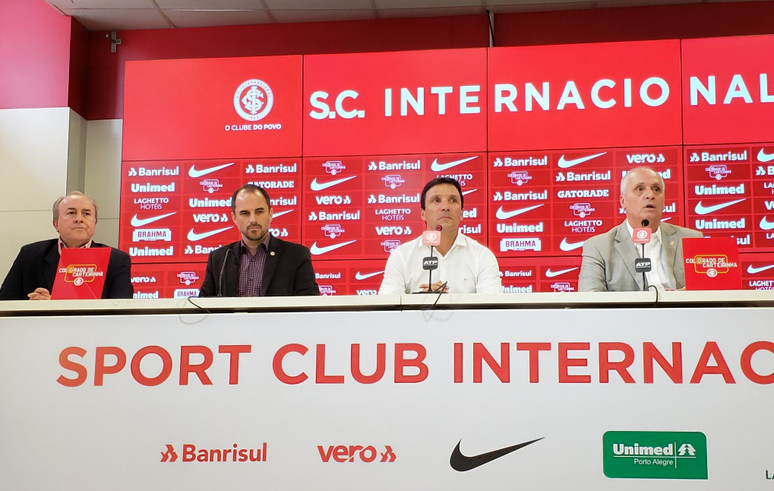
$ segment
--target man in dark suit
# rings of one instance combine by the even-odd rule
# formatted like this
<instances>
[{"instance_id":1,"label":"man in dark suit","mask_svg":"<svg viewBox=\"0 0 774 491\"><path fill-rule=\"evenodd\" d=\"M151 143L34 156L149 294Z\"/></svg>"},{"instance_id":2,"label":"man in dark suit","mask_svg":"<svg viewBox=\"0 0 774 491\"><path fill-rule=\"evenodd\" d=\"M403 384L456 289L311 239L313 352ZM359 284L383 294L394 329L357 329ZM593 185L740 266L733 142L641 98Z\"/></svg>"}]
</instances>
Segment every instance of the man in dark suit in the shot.
<instances>
[{"instance_id":1,"label":"man in dark suit","mask_svg":"<svg viewBox=\"0 0 774 491\"><path fill-rule=\"evenodd\" d=\"M59 238L37 242L23 246L0 288L0 300L50 300L61 250L66 248L110 247L92 241L98 217L97 206L95 202L79 192L71 192L66 196L58 199L53 206L53 225L59 234ZM111 249L102 298L132 298L133 292L130 273L131 263L129 255L115 248Z\"/></svg>"},{"instance_id":2,"label":"man in dark suit","mask_svg":"<svg viewBox=\"0 0 774 491\"><path fill-rule=\"evenodd\" d=\"M232 219L242 234L242 240L222 247L209 254L204 281L200 290L200 297L225 296L230 297L319 295L309 249L303 246L278 239L269 232L273 214L268 193L261 187L248 183L236 190L231 198Z\"/></svg>"}]
</instances>

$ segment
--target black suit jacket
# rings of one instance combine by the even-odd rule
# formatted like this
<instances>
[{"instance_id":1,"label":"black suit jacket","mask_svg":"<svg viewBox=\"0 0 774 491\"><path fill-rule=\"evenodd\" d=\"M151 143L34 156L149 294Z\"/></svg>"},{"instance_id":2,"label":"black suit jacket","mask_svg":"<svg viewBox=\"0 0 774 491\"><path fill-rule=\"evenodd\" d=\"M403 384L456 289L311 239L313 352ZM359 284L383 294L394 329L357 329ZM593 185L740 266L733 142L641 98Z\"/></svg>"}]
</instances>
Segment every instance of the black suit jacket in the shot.
<instances>
[{"instance_id":1,"label":"black suit jacket","mask_svg":"<svg viewBox=\"0 0 774 491\"><path fill-rule=\"evenodd\" d=\"M58 249L58 239L52 239L26 245L22 247L0 289L0 300L28 300L28 294L41 287L52 292L57 268L60 256ZM127 253L112 247L108 265L102 298L133 298L133 287L131 283L131 259ZM94 242L91 247L110 247L105 245Z\"/></svg>"},{"instance_id":2,"label":"black suit jacket","mask_svg":"<svg viewBox=\"0 0 774 491\"><path fill-rule=\"evenodd\" d=\"M261 296L286 296L319 295L319 291L311 261L311 255L308 247L278 239L272 236L269 241L261 288ZM241 240L215 250L209 254L204 281L200 290L200 297L216 296L219 288L220 273L226 260L222 281L222 296L238 297L241 245Z\"/></svg>"}]
</instances>

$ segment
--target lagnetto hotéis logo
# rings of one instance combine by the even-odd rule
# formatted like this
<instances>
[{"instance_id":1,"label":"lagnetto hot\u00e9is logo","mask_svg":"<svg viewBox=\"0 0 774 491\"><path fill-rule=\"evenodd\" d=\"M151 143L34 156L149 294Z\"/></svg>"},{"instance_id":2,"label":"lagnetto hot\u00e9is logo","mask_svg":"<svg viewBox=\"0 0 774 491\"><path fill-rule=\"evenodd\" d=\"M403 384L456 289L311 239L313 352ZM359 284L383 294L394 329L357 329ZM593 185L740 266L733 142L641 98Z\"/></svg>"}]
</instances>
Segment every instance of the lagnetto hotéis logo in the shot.
<instances>
[{"instance_id":1,"label":"lagnetto hot\u00e9is logo","mask_svg":"<svg viewBox=\"0 0 774 491\"><path fill-rule=\"evenodd\" d=\"M691 479L708 479L707 460L707 447L706 436L700 432L649 432L627 431L609 431L603 435L603 452L604 474L610 478Z\"/></svg>"}]
</instances>

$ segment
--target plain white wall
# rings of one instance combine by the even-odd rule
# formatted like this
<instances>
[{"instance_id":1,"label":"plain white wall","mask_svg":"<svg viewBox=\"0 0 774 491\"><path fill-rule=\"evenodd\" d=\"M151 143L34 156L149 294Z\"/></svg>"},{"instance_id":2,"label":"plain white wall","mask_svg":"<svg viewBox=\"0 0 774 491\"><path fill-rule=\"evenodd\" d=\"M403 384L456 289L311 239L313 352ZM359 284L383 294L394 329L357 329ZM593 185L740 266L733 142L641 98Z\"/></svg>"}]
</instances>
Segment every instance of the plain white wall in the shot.
<instances>
[{"instance_id":1,"label":"plain white wall","mask_svg":"<svg viewBox=\"0 0 774 491\"><path fill-rule=\"evenodd\" d=\"M85 175L85 186L83 192L97 201L99 206L99 219L94 238L97 242L105 243L114 247L118 247L118 230L120 199L122 120L99 120L86 122Z\"/></svg>"},{"instance_id":2,"label":"plain white wall","mask_svg":"<svg viewBox=\"0 0 774 491\"><path fill-rule=\"evenodd\" d=\"M119 212L122 120L87 121L69 108L52 108L48 109L26 109L0 110L0 168L3 178L0 182L0 223L2 230L0 241L0 280L4 279L20 249L25 244L58 236L52 225L51 206L57 198L72 190L80 190L97 201L99 206L99 218L94 240L116 247L118 243L118 222Z\"/></svg>"},{"instance_id":3,"label":"plain white wall","mask_svg":"<svg viewBox=\"0 0 774 491\"><path fill-rule=\"evenodd\" d=\"M2 229L0 252L0 276L4 279L21 246L28 243L57 236L52 224L51 206L55 200L66 192L68 181L68 159L70 155L71 121L71 110L67 108L46 108L42 109L12 109L0 110L0 169L3 177L0 181L0 222ZM78 134L75 141L81 141Z\"/></svg>"}]
</instances>

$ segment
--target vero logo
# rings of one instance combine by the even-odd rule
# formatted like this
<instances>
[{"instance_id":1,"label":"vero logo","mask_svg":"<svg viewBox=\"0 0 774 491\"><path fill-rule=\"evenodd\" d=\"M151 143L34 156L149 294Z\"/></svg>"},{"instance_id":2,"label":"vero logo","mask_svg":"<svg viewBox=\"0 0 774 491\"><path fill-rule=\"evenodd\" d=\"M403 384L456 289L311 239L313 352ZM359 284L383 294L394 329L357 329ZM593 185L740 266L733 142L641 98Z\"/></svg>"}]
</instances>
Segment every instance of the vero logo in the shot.
<instances>
[{"instance_id":1,"label":"vero logo","mask_svg":"<svg viewBox=\"0 0 774 491\"><path fill-rule=\"evenodd\" d=\"M648 432L626 431L608 431L603 436L603 452L604 474L610 478L673 479L700 479L704 480L708 479L707 460L707 445L706 436L700 432Z\"/></svg>"},{"instance_id":2,"label":"vero logo","mask_svg":"<svg viewBox=\"0 0 774 491\"><path fill-rule=\"evenodd\" d=\"M317 446L322 462L326 463L335 462L339 463L352 462L359 462L368 463L377 462L377 456L379 463L394 463L397 457L390 445L384 445L384 452L378 452L374 446L351 445L347 446L343 445L337 445L327 447Z\"/></svg>"}]
</instances>

